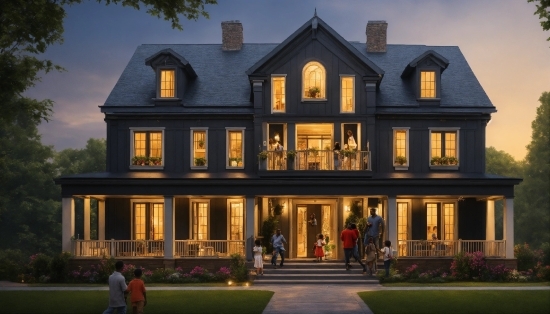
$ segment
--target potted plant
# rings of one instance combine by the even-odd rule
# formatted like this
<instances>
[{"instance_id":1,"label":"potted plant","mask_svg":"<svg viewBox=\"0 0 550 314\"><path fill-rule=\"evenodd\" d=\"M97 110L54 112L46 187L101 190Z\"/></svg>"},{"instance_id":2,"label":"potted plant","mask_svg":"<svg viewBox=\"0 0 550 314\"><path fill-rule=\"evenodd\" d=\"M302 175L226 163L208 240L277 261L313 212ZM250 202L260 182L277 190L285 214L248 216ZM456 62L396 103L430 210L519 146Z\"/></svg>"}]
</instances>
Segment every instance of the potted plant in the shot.
<instances>
[{"instance_id":1,"label":"potted plant","mask_svg":"<svg viewBox=\"0 0 550 314\"><path fill-rule=\"evenodd\" d=\"M152 165L157 166L163 165L162 164L162 158L160 157L151 157L147 160L149 161L149 165L154 166Z\"/></svg>"},{"instance_id":2,"label":"potted plant","mask_svg":"<svg viewBox=\"0 0 550 314\"><path fill-rule=\"evenodd\" d=\"M441 157L437 156L435 156L431 158L430 164L433 165L441 165Z\"/></svg>"},{"instance_id":3,"label":"potted plant","mask_svg":"<svg viewBox=\"0 0 550 314\"><path fill-rule=\"evenodd\" d=\"M447 160L449 165L458 165L458 159L455 157L448 157Z\"/></svg>"},{"instance_id":4,"label":"potted plant","mask_svg":"<svg viewBox=\"0 0 550 314\"><path fill-rule=\"evenodd\" d=\"M234 158L229 158L230 165L233 167L235 167L239 166L239 163L241 163L242 159L238 157L232 157Z\"/></svg>"},{"instance_id":5,"label":"potted plant","mask_svg":"<svg viewBox=\"0 0 550 314\"><path fill-rule=\"evenodd\" d=\"M262 150L258 155L259 161L259 169L262 170L266 170L267 168L267 163L268 153L266 150Z\"/></svg>"},{"instance_id":6,"label":"potted plant","mask_svg":"<svg viewBox=\"0 0 550 314\"><path fill-rule=\"evenodd\" d=\"M308 151L311 155L316 157L317 155L318 157L319 152L317 148L318 147L311 147L313 148L309 148Z\"/></svg>"},{"instance_id":7,"label":"potted plant","mask_svg":"<svg viewBox=\"0 0 550 314\"><path fill-rule=\"evenodd\" d=\"M132 158L132 165L138 165L143 166L148 165L148 158L145 156L136 156Z\"/></svg>"},{"instance_id":8,"label":"potted plant","mask_svg":"<svg viewBox=\"0 0 550 314\"><path fill-rule=\"evenodd\" d=\"M204 148L205 143L204 140L203 141L202 139L198 141L198 144L199 148Z\"/></svg>"},{"instance_id":9,"label":"potted plant","mask_svg":"<svg viewBox=\"0 0 550 314\"><path fill-rule=\"evenodd\" d=\"M294 170L295 168L295 160L297 153L295 150L288 150L286 154L287 156L287 169L290 170Z\"/></svg>"},{"instance_id":10,"label":"potted plant","mask_svg":"<svg viewBox=\"0 0 550 314\"><path fill-rule=\"evenodd\" d=\"M195 166L205 166L206 164L206 158L202 157L198 157L194 159L194 162Z\"/></svg>"},{"instance_id":11,"label":"potted plant","mask_svg":"<svg viewBox=\"0 0 550 314\"><path fill-rule=\"evenodd\" d=\"M407 158L404 156L397 156L394 163L396 164L403 165L407 163Z\"/></svg>"},{"instance_id":12,"label":"potted plant","mask_svg":"<svg viewBox=\"0 0 550 314\"><path fill-rule=\"evenodd\" d=\"M314 87L310 87L308 91L308 96L312 98L317 98L318 94L319 96L320 91L319 87L313 86Z\"/></svg>"},{"instance_id":13,"label":"potted plant","mask_svg":"<svg viewBox=\"0 0 550 314\"><path fill-rule=\"evenodd\" d=\"M283 210L283 206L279 204L276 204L273 209L273 213L275 216L279 216L281 215Z\"/></svg>"}]
</instances>

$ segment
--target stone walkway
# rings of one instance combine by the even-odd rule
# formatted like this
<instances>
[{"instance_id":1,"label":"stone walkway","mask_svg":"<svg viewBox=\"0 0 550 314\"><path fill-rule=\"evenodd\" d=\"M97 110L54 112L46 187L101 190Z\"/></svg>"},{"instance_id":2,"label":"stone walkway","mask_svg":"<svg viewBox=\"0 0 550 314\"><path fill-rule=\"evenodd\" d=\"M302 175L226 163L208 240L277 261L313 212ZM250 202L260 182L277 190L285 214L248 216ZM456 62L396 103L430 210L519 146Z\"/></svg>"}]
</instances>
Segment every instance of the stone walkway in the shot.
<instances>
[{"instance_id":1,"label":"stone walkway","mask_svg":"<svg viewBox=\"0 0 550 314\"><path fill-rule=\"evenodd\" d=\"M369 308L359 297L357 293L363 291L390 290L484 290L550 290L549 286L502 287L384 287L380 285L370 285L366 286L356 285L345 286L341 285L268 285L244 287L187 287L177 286L147 287L148 290L254 290L274 291L274 295L263 312L264 314L291 313L309 314L314 313L340 313L344 312L355 313L373 313ZM108 286L100 287L88 287L84 286L76 287L44 287L31 287L27 285L0 281L0 291L9 291L20 290L35 291L58 290L108 290Z\"/></svg>"}]
</instances>

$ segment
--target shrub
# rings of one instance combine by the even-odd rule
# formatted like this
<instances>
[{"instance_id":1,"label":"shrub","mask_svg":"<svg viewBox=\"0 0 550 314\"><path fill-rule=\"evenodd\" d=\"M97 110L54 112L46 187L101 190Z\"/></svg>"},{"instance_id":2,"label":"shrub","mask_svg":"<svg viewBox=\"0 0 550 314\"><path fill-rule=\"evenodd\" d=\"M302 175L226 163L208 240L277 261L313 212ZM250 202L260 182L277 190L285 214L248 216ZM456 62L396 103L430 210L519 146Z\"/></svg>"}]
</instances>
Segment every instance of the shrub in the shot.
<instances>
[{"instance_id":1,"label":"shrub","mask_svg":"<svg viewBox=\"0 0 550 314\"><path fill-rule=\"evenodd\" d=\"M29 258L31 259L30 265L32 269L32 275L37 281L40 277L41 276L45 276L49 275L50 269L49 267L50 265L51 258L48 256L44 254L40 253L33 255Z\"/></svg>"},{"instance_id":2,"label":"shrub","mask_svg":"<svg viewBox=\"0 0 550 314\"><path fill-rule=\"evenodd\" d=\"M483 253L479 251L469 254L468 264L470 269L470 275L473 277L478 278L483 280L484 276L486 276L485 272L487 271L486 260Z\"/></svg>"},{"instance_id":3,"label":"shrub","mask_svg":"<svg viewBox=\"0 0 550 314\"><path fill-rule=\"evenodd\" d=\"M28 257L23 254L21 250L14 250L8 249L0 251L0 280L19 281L18 276L29 271L27 268L27 259Z\"/></svg>"},{"instance_id":4,"label":"shrub","mask_svg":"<svg viewBox=\"0 0 550 314\"><path fill-rule=\"evenodd\" d=\"M115 266L116 260L112 257L107 258L104 256L101 260L99 264L95 267L95 271L97 272L97 282L107 283L109 277L113 272L115 268Z\"/></svg>"},{"instance_id":5,"label":"shrub","mask_svg":"<svg viewBox=\"0 0 550 314\"><path fill-rule=\"evenodd\" d=\"M248 270L246 266L244 257L237 253L230 255L231 258L230 263L231 276L235 281L239 282L243 282L248 280Z\"/></svg>"},{"instance_id":6,"label":"shrub","mask_svg":"<svg viewBox=\"0 0 550 314\"><path fill-rule=\"evenodd\" d=\"M517 260L517 267L518 271L525 271L530 269L534 269L536 263L536 259L535 252L532 251L527 243L523 244L519 244L514 247L514 254Z\"/></svg>"},{"instance_id":7,"label":"shrub","mask_svg":"<svg viewBox=\"0 0 550 314\"><path fill-rule=\"evenodd\" d=\"M538 270L536 275L537 279L544 281L550 281L550 267L549 265L543 266L541 264L541 266Z\"/></svg>"},{"instance_id":8,"label":"shrub","mask_svg":"<svg viewBox=\"0 0 550 314\"><path fill-rule=\"evenodd\" d=\"M231 270L229 268L225 267L221 267L215 274L217 281L224 281L230 278L231 274Z\"/></svg>"},{"instance_id":9,"label":"shrub","mask_svg":"<svg viewBox=\"0 0 550 314\"><path fill-rule=\"evenodd\" d=\"M63 252L53 258L50 263L50 274L49 279L53 282L63 282L67 279L68 269L68 262L72 255L68 252Z\"/></svg>"},{"instance_id":10,"label":"shrub","mask_svg":"<svg viewBox=\"0 0 550 314\"><path fill-rule=\"evenodd\" d=\"M542 257L542 261L543 265L550 265L550 243L548 242L546 242L541 244L541 248L540 248L543 255Z\"/></svg>"},{"instance_id":11,"label":"shrub","mask_svg":"<svg viewBox=\"0 0 550 314\"><path fill-rule=\"evenodd\" d=\"M452 277L458 280L465 280L471 278L470 273L470 265L469 267L470 254L463 252L459 252L454 258L450 268Z\"/></svg>"}]
</instances>

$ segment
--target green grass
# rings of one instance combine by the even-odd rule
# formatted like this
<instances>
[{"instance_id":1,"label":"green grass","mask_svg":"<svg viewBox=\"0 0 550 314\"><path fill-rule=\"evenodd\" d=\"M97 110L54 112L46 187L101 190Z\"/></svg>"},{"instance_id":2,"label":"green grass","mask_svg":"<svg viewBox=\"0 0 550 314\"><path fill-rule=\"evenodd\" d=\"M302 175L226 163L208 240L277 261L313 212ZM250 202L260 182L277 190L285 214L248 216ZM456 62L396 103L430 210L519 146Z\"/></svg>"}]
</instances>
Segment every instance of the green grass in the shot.
<instances>
[{"instance_id":1,"label":"green grass","mask_svg":"<svg viewBox=\"0 0 550 314\"><path fill-rule=\"evenodd\" d=\"M402 291L385 291L362 292L358 294L375 314L390 313L501 313L550 313L550 290L484 290L476 291L442 290Z\"/></svg>"},{"instance_id":2,"label":"green grass","mask_svg":"<svg viewBox=\"0 0 550 314\"><path fill-rule=\"evenodd\" d=\"M144 313L262 313L273 295L272 291L244 290L235 291L221 290L182 290L177 291L147 291L148 304L145 308ZM108 291L0 291L0 313L101 313L108 307Z\"/></svg>"},{"instance_id":3,"label":"green grass","mask_svg":"<svg viewBox=\"0 0 550 314\"><path fill-rule=\"evenodd\" d=\"M538 286L550 286L550 282L501 282L503 283L495 282L457 282L435 283L417 283L401 282L396 283L381 283L385 287L515 287Z\"/></svg>"}]
</instances>

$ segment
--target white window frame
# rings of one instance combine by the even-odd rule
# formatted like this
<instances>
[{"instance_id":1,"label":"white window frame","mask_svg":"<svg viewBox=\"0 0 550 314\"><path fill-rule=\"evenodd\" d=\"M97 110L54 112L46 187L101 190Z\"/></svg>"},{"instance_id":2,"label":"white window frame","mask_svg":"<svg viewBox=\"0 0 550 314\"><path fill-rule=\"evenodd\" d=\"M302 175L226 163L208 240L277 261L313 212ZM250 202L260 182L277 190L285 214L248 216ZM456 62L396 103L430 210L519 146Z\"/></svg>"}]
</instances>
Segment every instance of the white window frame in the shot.
<instances>
[{"instance_id":1,"label":"white window frame","mask_svg":"<svg viewBox=\"0 0 550 314\"><path fill-rule=\"evenodd\" d=\"M165 137L165 127L130 127L130 149L129 168L133 170L143 170L160 169L164 169L165 163L165 142L166 144ZM132 160L134 156L134 141L135 143L134 134L136 132L161 132L162 140L162 148L161 152L162 164L159 166L149 166L151 165L145 166L133 165Z\"/></svg>"},{"instance_id":2,"label":"white window frame","mask_svg":"<svg viewBox=\"0 0 550 314\"><path fill-rule=\"evenodd\" d=\"M190 130L190 165L191 169L208 169L208 128L199 128L191 127ZM205 142L204 146L206 163L204 166L199 166L195 165L195 159L194 154L195 150L194 141L194 133L198 131L199 132L205 132Z\"/></svg>"},{"instance_id":3,"label":"white window frame","mask_svg":"<svg viewBox=\"0 0 550 314\"><path fill-rule=\"evenodd\" d=\"M177 79L178 69L175 67L171 67L165 66L167 67L159 67L157 70L157 99L166 99L168 100L177 99ZM162 76L162 71L166 71L169 70L174 71L174 96L172 97L162 97L161 94L161 90L162 80L161 82Z\"/></svg>"},{"instance_id":4,"label":"white window frame","mask_svg":"<svg viewBox=\"0 0 550 314\"><path fill-rule=\"evenodd\" d=\"M393 158L392 163L394 167L395 170L408 170L409 164L409 133L410 127L392 127L392 147L393 153L392 151ZM396 150L397 150L395 146L396 144L396 132L398 131L405 131L405 151L406 163L402 165L399 165L396 161Z\"/></svg>"},{"instance_id":5,"label":"white window frame","mask_svg":"<svg viewBox=\"0 0 550 314\"><path fill-rule=\"evenodd\" d=\"M343 114L354 114L356 109L355 102L355 75L344 74L340 74L340 113ZM350 111L344 111L344 107L345 105L343 102L343 79L345 79L346 78L351 78L352 80L352 89L351 96L352 106L352 110Z\"/></svg>"},{"instance_id":6,"label":"white window frame","mask_svg":"<svg viewBox=\"0 0 550 314\"><path fill-rule=\"evenodd\" d=\"M449 170L458 170L460 165L460 158L459 160L460 152L460 127L430 127L428 137L429 146L428 163L430 169L436 170L440 169ZM432 153L432 143L431 136L432 132L456 132L456 157L458 161L456 165L431 165ZM438 157L443 157L442 155Z\"/></svg>"},{"instance_id":7,"label":"white window frame","mask_svg":"<svg viewBox=\"0 0 550 314\"><path fill-rule=\"evenodd\" d=\"M134 207L136 203L147 203L151 204L155 203L159 203L163 204L163 209L165 208L165 204L164 199L132 199L130 200L131 206L131 236L132 240L136 240L135 237L134 226L135 212ZM163 218L164 222L163 224L165 229L163 231L163 240L165 235L166 227L166 217L164 217L164 210L163 211ZM151 217L146 217L147 220Z\"/></svg>"},{"instance_id":8,"label":"white window frame","mask_svg":"<svg viewBox=\"0 0 550 314\"><path fill-rule=\"evenodd\" d=\"M316 60L312 60L307 62L302 69L302 77L301 94L302 102L307 101L305 102L326 101L327 99L327 72L325 67L320 61ZM322 73L323 77L321 78L320 85L320 93L319 97L315 98L305 96L306 88L306 79L305 75L306 69L311 63L317 63L320 67L322 69Z\"/></svg>"},{"instance_id":9,"label":"white window frame","mask_svg":"<svg viewBox=\"0 0 550 314\"><path fill-rule=\"evenodd\" d=\"M245 132L246 128L244 127L226 127L226 146L225 151L226 159L225 157L226 165L226 169L244 169L245 163ZM240 131L242 135L241 150L241 166L231 166L229 160L230 156L229 155L229 147L230 145L229 140L230 142L229 135L230 131Z\"/></svg>"},{"instance_id":10,"label":"white window frame","mask_svg":"<svg viewBox=\"0 0 550 314\"><path fill-rule=\"evenodd\" d=\"M271 79L271 113L286 113L286 100L287 90L286 85L287 81L286 78L287 74L272 74ZM284 109L280 110L275 110L275 88L274 79L276 78L283 78L284 80L283 85L284 83L284 96L283 100L284 106L283 104Z\"/></svg>"},{"instance_id":11,"label":"white window frame","mask_svg":"<svg viewBox=\"0 0 550 314\"><path fill-rule=\"evenodd\" d=\"M207 218L206 216L207 224L207 236L206 234L207 239L202 239L205 240L209 240L210 238L210 216L211 218L210 212L211 208L210 199L190 199L189 202L189 239L191 240L195 240L199 241L199 239L194 239L193 228L194 221L193 212L193 204L196 203L207 203L207 214L206 212Z\"/></svg>"}]
</instances>

